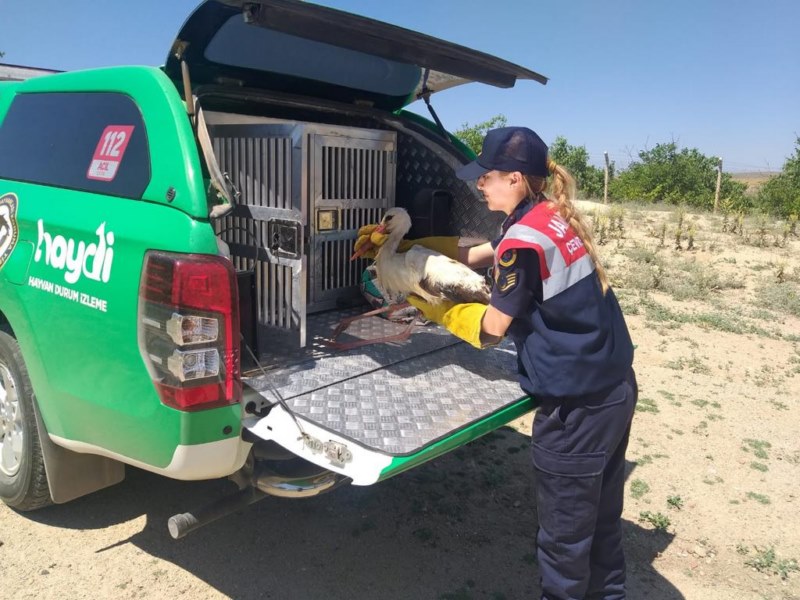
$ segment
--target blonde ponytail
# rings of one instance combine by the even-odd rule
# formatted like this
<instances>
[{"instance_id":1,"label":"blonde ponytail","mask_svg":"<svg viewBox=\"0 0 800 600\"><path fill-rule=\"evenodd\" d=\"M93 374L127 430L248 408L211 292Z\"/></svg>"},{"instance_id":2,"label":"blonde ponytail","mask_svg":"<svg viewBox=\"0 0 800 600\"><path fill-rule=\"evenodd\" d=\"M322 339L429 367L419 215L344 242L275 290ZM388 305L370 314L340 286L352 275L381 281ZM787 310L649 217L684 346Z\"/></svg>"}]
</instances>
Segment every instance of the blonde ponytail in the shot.
<instances>
[{"instance_id":1,"label":"blonde ponytail","mask_svg":"<svg viewBox=\"0 0 800 600\"><path fill-rule=\"evenodd\" d=\"M550 184L548 188L545 178L530 176L525 176L525 180L530 196L534 198L544 191L549 191L551 196L549 200L560 215L575 231L583 242L586 249L593 261L604 295L610 287L607 274L599 259L590 228L578 211L573 202L576 195L576 184L574 179L565 168L548 157L547 167L551 174Z\"/></svg>"}]
</instances>

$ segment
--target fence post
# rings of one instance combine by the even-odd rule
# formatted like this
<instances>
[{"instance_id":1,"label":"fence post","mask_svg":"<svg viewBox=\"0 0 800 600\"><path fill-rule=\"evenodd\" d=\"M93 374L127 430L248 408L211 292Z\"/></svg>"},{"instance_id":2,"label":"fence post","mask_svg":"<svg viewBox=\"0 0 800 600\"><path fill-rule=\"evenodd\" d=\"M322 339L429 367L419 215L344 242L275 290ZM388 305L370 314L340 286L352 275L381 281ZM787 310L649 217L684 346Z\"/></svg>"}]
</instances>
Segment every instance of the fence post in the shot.
<instances>
[{"instance_id":1,"label":"fence post","mask_svg":"<svg viewBox=\"0 0 800 600\"><path fill-rule=\"evenodd\" d=\"M608 204L608 194L609 172L609 160L607 150L604 153L605 162L604 181L604 204Z\"/></svg>"},{"instance_id":2,"label":"fence post","mask_svg":"<svg viewBox=\"0 0 800 600\"><path fill-rule=\"evenodd\" d=\"M722 171L722 159L720 156L718 159L718 169L715 195L713 212L716 214L718 212L718 208L720 192L721 185Z\"/></svg>"}]
</instances>

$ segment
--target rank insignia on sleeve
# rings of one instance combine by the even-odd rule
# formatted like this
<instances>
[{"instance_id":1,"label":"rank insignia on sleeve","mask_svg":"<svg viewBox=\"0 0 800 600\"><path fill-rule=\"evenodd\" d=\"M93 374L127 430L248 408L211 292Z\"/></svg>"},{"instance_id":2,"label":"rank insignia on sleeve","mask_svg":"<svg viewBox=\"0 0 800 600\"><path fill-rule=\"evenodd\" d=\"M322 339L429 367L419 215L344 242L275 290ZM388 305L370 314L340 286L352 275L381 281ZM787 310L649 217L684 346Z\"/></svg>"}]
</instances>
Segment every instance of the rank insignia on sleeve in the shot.
<instances>
[{"instance_id":1,"label":"rank insignia on sleeve","mask_svg":"<svg viewBox=\"0 0 800 600\"><path fill-rule=\"evenodd\" d=\"M518 276L516 272L502 273L497 282L497 286L499 293L504 295L509 292L515 288L518 282Z\"/></svg>"},{"instance_id":2,"label":"rank insignia on sleeve","mask_svg":"<svg viewBox=\"0 0 800 600\"><path fill-rule=\"evenodd\" d=\"M516 262L517 256L517 251L513 249L504 252L501 256L498 262L500 266L506 268L512 266Z\"/></svg>"}]
</instances>

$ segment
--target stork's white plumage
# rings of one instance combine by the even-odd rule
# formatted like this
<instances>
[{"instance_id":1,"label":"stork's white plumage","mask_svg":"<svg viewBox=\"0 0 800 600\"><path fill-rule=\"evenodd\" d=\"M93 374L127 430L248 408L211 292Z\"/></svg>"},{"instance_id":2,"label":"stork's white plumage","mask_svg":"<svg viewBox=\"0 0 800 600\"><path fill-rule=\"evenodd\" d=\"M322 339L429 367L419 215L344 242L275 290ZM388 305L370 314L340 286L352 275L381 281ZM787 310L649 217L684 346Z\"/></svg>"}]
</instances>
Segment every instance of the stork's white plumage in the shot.
<instances>
[{"instance_id":1,"label":"stork's white plumage","mask_svg":"<svg viewBox=\"0 0 800 600\"><path fill-rule=\"evenodd\" d=\"M411 228L411 220L406 210L399 207L388 209L381 222L381 230L389 234L388 238L376 253L375 264L379 286L391 294L415 294L421 297L427 302L434 305L446 300L456 303L467 303L476 302L488 304L490 299L490 289L483 277L474 272L468 267L437 252L416 244L403 254L397 253L399 243Z\"/></svg>"}]
</instances>

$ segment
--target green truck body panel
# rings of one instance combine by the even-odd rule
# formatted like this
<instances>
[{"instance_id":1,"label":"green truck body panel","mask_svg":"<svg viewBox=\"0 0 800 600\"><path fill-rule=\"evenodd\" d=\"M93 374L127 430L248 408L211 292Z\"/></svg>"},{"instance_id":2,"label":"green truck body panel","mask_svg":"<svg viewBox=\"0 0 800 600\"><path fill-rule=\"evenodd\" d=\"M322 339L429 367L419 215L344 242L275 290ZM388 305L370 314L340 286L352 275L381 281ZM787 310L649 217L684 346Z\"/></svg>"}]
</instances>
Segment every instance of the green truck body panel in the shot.
<instances>
[{"instance_id":1,"label":"green truck body panel","mask_svg":"<svg viewBox=\"0 0 800 600\"><path fill-rule=\"evenodd\" d=\"M159 70L140 66L53 75L15 85L17 94L44 92L116 92L128 95L141 109L150 149L151 179L141 199L137 200L14 181L0 182L0 194L16 195L19 241L0 274L0 308L13 328L25 356L45 424L50 434L101 448L116 454L157 467L167 466L177 445L205 443L239 434L241 413L239 405L194 413L181 412L161 404L144 364L137 343L138 290L145 252L156 249L182 253L217 254L216 238L207 218L208 209L199 156L185 108L172 82ZM71 258L78 259L80 243L100 245L99 231L114 241L105 248L105 261L109 263L108 281L95 281L80 273L76 281L68 282L69 266L57 267L56 245L61 240L73 244ZM165 196L169 188L176 190L171 203ZM86 264L97 260L96 256L86 258ZM9 108L4 93L3 108Z\"/></svg>"},{"instance_id":2,"label":"green truck body panel","mask_svg":"<svg viewBox=\"0 0 800 600\"><path fill-rule=\"evenodd\" d=\"M128 95L134 100L142 112L151 152L151 181L143 196L144 200L167 204L166 193L172 187L175 191L175 198L169 204L196 218L207 219L208 210L199 157L194 136L185 106L172 81L159 69L151 67L127 66L65 73L30 79L20 84L15 93L59 92L116 92Z\"/></svg>"}]
</instances>

